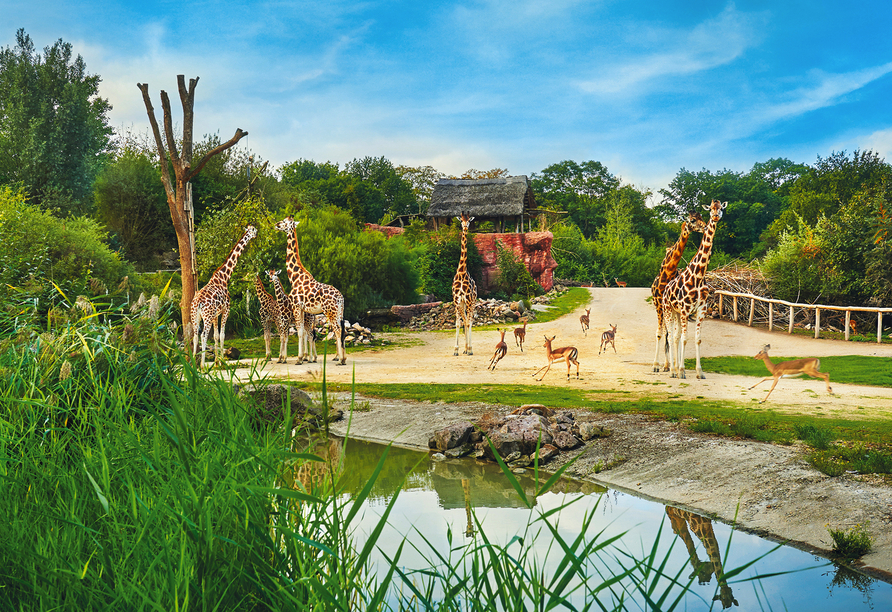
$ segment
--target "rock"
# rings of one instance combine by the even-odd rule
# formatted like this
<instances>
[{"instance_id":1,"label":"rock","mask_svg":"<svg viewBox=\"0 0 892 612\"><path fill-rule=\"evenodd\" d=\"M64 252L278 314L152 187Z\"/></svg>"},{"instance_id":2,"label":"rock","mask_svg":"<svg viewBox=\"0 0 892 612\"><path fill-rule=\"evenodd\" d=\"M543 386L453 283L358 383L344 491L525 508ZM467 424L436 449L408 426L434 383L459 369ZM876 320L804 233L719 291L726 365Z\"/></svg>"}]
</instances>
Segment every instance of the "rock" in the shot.
<instances>
[{"instance_id":1,"label":"rock","mask_svg":"<svg viewBox=\"0 0 892 612\"><path fill-rule=\"evenodd\" d=\"M461 446L467 443L474 430L473 424L467 422L463 422L450 425L436 432L431 440L433 443L432 448L442 451Z\"/></svg>"},{"instance_id":2,"label":"rock","mask_svg":"<svg viewBox=\"0 0 892 612\"><path fill-rule=\"evenodd\" d=\"M236 347L233 346L228 348L224 351L224 358L232 360L236 360L240 359L240 350Z\"/></svg>"},{"instance_id":3,"label":"rock","mask_svg":"<svg viewBox=\"0 0 892 612\"><path fill-rule=\"evenodd\" d=\"M280 384L272 384L268 385L247 385L240 387L237 393L239 397L248 397L257 405L257 418L261 421L267 423L281 422L285 417L285 405L290 393L290 412L294 420L300 420L308 414L317 417L322 415L322 410L313 401L307 393L299 389Z\"/></svg>"},{"instance_id":4,"label":"rock","mask_svg":"<svg viewBox=\"0 0 892 612\"><path fill-rule=\"evenodd\" d=\"M510 463L516 461L522 457L521 453L518 451L514 451L508 455L503 457L503 462Z\"/></svg>"},{"instance_id":5,"label":"rock","mask_svg":"<svg viewBox=\"0 0 892 612\"><path fill-rule=\"evenodd\" d=\"M601 438L611 436L611 431L603 427L590 422L577 422L571 430L573 433L577 434L582 441L587 441L596 438Z\"/></svg>"},{"instance_id":6,"label":"rock","mask_svg":"<svg viewBox=\"0 0 892 612\"><path fill-rule=\"evenodd\" d=\"M494 431L490 435L490 440L497 453L503 457L510 455L515 452L520 452L523 447L521 439L516 434L509 432ZM491 459L495 460L492 447L487 444L484 449L486 456Z\"/></svg>"},{"instance_id":7,"label":"rock","mask_svg":"<svg viewBox=\"0 0 892 612\"><path fill-rule=\"evenodd\" d=\"M448 458L442 453L437 452L437 453L432 454L431 458L435 461L444 461Z\"/></svg>"},{"instance_id":8,"label":"rock","mask_svg":"<svg viewBox=\"0 0 892 612\"><path fill-rule=\"evenodd\" d=\"M458 458L463 457L469 454L473 451L473 446L470 444L464 444L464 445L446 450L444 454L445 454L447 458Z\"/></svg>"},{"instance_id":9,"label":"rock","mask_svg":"<svg viewBox=\"0 0 892 612\"><path fill-rule=\"evenodd\" d=\"M560 431L554 435L553 444L562 450L568 450L574 448L580 444L580 441L570 433L566 431Z\"/></svg>"},{"instance_id":10,"label":"rock","mask_svg":"<svg viewBox=\"0 0 892 612\"><path fill-rule=\"evenodd\" d=\"M551 444L553 437L547 419L534 414L523 416L518 416L506 421L504 425L499 429L500 432L514 434L522 444L524 448L518 449L528 454L534 451L537 443L541 440L541 444Z\"/></svg>"},{"instance_id":11,"label":"rock","mask_svg":"<svg viewBox=\"0 0 892 612\"><path fill-rule=\"evenodd\" d=\"M547 444L539 448L538 459L540 463L546 462L559 454L560 450L555 446L551 444Z\"/></svg>"}]
</instances>

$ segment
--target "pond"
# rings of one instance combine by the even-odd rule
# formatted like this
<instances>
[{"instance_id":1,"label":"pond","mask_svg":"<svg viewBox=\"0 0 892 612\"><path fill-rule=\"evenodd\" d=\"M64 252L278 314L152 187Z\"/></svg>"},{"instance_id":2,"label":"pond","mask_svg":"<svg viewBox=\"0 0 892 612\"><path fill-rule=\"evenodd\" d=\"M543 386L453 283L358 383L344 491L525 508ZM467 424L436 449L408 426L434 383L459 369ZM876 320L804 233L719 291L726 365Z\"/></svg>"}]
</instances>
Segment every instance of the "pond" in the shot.
<instances>
[{"instance_id":1,"label":"pond","mask_svg":"<svg viewBox=\"0 0 892 612\"><path fill-rule=\"evenodd\" d=\"M548 520L558 535L572 542L585 524L588 539L602 541L624 534L612 547L601 552L593 570L605 577L623 571L620 566L652 555L662 574L691 587L686 591L668 579L654 579L655 593L670 593L666 606L679 597L678 610L725 609L739 604L739 610L781 609L822 611L892 610L892 585L846 568L835 566L822 557L736 530L698 514L585 482L567 479L559 480L549 491L534 497L537 486L531 469L515 478L534 507L530 509L497 465L469 459L435 461L425 453L392 446L367 500L354 522L357 547L372 532L402 483L402 489L393 504L385 530L378 540L377 563L394 556L404 539L413 545L404 545L398 565L406 572L430 567L437 554L447 555L450 549L492 541L516 553L520 544L511 539L522 536L544 577L557 570L563 556L549 528L543 528L541 514L552 512ZM386 447L362 441L332 439L315 446L314 453L336 461L343 459L341 482L344 496L353 496L365 487ZM628 609L649 609L641 594L632 592ZM582 604L585 595L577 593L570 600ZM758 560L736 575L732 570Z\"/></svg>"}]
</instances>

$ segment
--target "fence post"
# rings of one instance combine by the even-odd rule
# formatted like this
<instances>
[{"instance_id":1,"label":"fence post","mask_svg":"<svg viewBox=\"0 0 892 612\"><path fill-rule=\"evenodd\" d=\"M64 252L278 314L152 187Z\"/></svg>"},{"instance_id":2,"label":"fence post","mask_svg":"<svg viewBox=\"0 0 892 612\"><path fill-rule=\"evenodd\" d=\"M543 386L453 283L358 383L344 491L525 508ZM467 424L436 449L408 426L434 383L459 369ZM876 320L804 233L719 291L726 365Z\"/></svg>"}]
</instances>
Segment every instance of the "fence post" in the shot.
<instances>
[{"instance_id":1,"label":"fence post","mask_svg":"<svg viewBox=\"0 0 892 612\"><path fill-rule=\"evenodd\" d=\"M723 313L723 299L724 295L723 294L719 294L719 314L720 318L722 317Z\"/></svg>"},{"instance_id":2,"label":"fence post","mask_svg":"<svg viewBox=\"0 0 892 612\"><path fill-rule=\"evenodd\" d=\"M733 296L733 317L735 322L739 321L738 320L737 299L737 295Z\"/></svg>"},{"instance_id":3,"label":"fence post","mask_svg":"<svg viewBox=\"0 0 892 612\"><path fill-rule=\"evenodd\" d=\"M847 310L845 314L845 341L848 341L850 337L850 331L851 311Z\"/></svg>"},{"instance_id":4,"label":"fence post","mask_svg":"<svg viewBox=\"0 0 892 612\"><path fill-rule=\"evenodd\" d=\"M768 330L772 332L773 326L773 302L769 301L768 304L769 313L768 324Z\"/></svg>"},{"instance_id":5,"label":"fence post","mask_svg":"<svg viewBox=\"0 0 892 612\"><path fill-rule=\"evenodd\" d=\"M750 301L750 310L748 322L748 326L752 327L754 316L754 314L755 298L751 298Z\"/></svg>"},{"instance_id":6,"label":"fence post","mask_svg":"<svg viewBox=\"0 0 892 612\"><path fill-rule=\"evenodd\" d=\"M789 326L788 333L791 334L793 333L794 321L794 307L791 305L789 308Z\"/></svg>"},{"instance_id":7,"label":"fence post","mask_svg":"<svg viewBox=\"0 0 892 612\"><path fill-rule=\"evenodd\" d=\"M882 311L878 311L877 336L877 342L881 344L882 338L882 323L883 315Z\"/></svg>"},{"instance_id":8,"label":"fence post","mask_svg":"<svg viewBox=\"0 0 892 612\"><path fill-rule=\"evenodd\" d=\"M818 339L820 336L820 308L815 307L815 339Z\"/></svg>"}]
</instances>

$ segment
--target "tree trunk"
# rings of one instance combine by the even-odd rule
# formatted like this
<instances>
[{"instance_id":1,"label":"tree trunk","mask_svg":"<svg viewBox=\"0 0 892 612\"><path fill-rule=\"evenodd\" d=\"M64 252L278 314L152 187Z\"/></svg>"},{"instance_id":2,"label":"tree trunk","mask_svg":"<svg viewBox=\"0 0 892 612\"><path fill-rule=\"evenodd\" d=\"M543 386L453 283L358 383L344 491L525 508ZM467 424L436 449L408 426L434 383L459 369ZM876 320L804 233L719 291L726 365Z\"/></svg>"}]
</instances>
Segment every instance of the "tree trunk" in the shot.
<instances>
[{"instance_id":1,"label":"tree trunk","mask_svg":"<svg viewBox=\"0 0 892 612\"><path fill-rule=\"evenodd\" d=\"M208 152L200 161L196 167L192 169L193 118L194 92L199 78L191 79L187 90L184 75L177 75L178 89L183 109L182 154L177 150L169 98L164 90L160 91L163 113L164 135L167 146L166 150L148 91L148 84L137 83L142 94L157 147L162 182L164 186L173 224L177 237L181 267L182 285L181 313L183 325L183 341L191 352L194 330L191 321L191 306L196 290L196 275L193 265L194 237L190 230L190 217L185 208L186 184L199 173L209 159L233 146L248 133L238 128L231 139ZM174 169L175 182L171 181L167 160Z\"/></svg>"}]
</instances>

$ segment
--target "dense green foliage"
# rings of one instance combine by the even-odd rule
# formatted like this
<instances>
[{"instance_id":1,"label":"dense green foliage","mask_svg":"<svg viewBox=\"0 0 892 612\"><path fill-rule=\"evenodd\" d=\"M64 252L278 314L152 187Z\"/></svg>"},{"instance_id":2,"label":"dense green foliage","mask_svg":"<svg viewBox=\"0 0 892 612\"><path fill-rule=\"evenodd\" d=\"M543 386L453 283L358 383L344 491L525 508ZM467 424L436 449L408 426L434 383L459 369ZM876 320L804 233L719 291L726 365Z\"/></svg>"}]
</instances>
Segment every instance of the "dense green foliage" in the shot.
<instances>
[{"instance_id":1,"label":"dense green foliage","mask_svg":"<svg viewBox=\"0 0 892 612\"><path fill-rule=\"evenodd\" d=\"M87 73L82 56L73 57L71 44L59 40L39 54L29 36L21 29L16 32L16 47L0 49L0 184L20 183L25 186L31 201L45 209L57 209L63 214L82 214L90 211L88 196L102 157L108 151L111 132L107 116L111 107L108 101L98 96L99 77Z\"/></svg>"},{"instance_id":2,"label":"dense green foliage","mask_svg":"<svg viewBox=\"0 0 892 612\"><path fill-rule=\"evenodd\" d=\"M120 258L105 244L105 233L95 221L82 217L63 220L26 202L24 191L0 186L0 230L5 238L0 245L0 296L11 296L39 298L43 313L52 304L84 294L92 295L116 289L125 276L133 275L133 266Z\"/></svg>"},{"instance_id":3,"label":"dense green foliage","mask_svg":"<svg viewBox=\"0 0 892 612\"><path fill-rule=\"evenodd\" d=\"M496 289L508 298L519 297L530 299L544 292L534 280L522 260L519 259L512 249L506 248L498 240L496 244L497 254L496 260L499 273L496 285Z\"/></svg>"}]
</instances>

